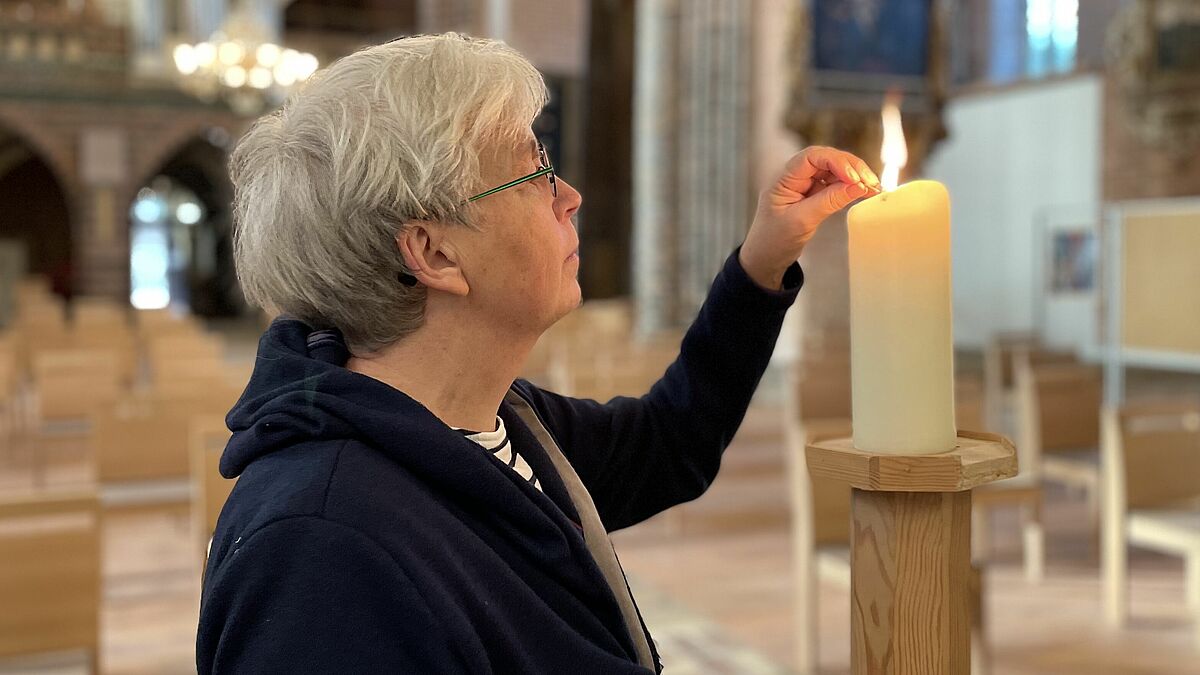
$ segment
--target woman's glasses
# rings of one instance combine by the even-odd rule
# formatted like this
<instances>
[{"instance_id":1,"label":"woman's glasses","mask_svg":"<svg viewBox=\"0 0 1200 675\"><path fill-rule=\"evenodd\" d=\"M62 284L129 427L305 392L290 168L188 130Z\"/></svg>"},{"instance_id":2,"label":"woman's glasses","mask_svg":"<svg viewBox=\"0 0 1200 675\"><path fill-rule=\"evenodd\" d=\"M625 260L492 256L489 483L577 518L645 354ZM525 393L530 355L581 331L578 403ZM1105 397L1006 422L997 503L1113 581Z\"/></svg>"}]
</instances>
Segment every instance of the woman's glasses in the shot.
<instances>
[{"instance_id":1,"label":"woman's glasses","mask_svg":"<svg viewBox=\"0 0 1200 675\"><path fill-rule=\"evenodd\" d=\"M501 191L535 179L544 175L548 176L553 196L557 198L557 186L553 166L550 161L543 144L538 141L537 148L539 160L539 169L532 173L514 180L471 197L466 201L473 202Z\"/></svg>"}]
</instances>

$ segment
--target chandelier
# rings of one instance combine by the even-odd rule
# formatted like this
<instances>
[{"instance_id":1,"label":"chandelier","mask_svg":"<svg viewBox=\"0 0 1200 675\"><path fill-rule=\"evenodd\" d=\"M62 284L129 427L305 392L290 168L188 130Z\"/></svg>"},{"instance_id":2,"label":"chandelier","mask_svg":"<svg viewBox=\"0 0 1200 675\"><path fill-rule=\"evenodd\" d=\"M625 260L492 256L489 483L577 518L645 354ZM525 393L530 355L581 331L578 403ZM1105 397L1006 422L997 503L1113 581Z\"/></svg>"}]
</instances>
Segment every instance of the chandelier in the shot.
<instances>
[{"instance_id":1,"label":"chandelier","mask_svg":"<svg viewBox=\"0 0 1200 675\"><path fill-rule=\"evenodd\" d=\"M234 11L220 29L207 40L196 44L182 43L175 45L172 55L182 89L203 100L212 101L222 97L237 114L252 115L279 104L295 84L306 80L317 70L319 63L313 54L283 47L268 40L266 30L247 13L239 9Z\"/></svg>"}]
</instances>

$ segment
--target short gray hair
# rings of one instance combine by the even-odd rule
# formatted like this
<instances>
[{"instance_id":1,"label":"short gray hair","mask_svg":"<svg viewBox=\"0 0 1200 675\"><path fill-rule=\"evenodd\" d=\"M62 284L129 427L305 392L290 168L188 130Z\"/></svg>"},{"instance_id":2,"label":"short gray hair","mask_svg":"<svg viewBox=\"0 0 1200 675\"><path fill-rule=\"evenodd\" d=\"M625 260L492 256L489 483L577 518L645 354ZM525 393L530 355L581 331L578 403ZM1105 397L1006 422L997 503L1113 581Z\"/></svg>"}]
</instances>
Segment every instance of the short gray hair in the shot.
<instances>
[{"instance_id":1,"label":"short gray hair","mask_svg":"<svg viewBox=\"0 0 1200 675\"><path fill-rule=\"evenodd\" d=\"M239 142L230 159L230 171L234 189L234 253L239 281L248 301L261 307L289 314L317 328L341 329L351 349L373 351L401 339L422 325L426 295L424 286L398 283L398 274L407 272L394 238L405 223L421 219L471 226L470 210L463 202L480 187L480 154L501 141L519 142L548 99L544 81L531 62L503 43L451 33L408 37L363 49L339 60L317 74L279 110L258 120Z\"/></svg>"}]
</instances>

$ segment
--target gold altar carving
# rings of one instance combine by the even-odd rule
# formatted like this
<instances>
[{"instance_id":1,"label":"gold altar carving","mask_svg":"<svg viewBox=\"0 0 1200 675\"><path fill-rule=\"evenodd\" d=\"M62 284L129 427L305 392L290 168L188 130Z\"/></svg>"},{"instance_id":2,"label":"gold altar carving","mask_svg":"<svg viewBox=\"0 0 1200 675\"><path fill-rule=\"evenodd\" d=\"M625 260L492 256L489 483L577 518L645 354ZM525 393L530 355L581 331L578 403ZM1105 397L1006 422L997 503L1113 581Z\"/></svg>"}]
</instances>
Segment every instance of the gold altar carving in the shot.
<instances>
[{"instance_id":1,"label":"gold altar carving","mask_svg":"<svg viewBox=\"0 0 1200 675\"><path fill-rule=\"evenodd\" d=\"M897 87L886 75L874 76L868 81L841 81L837 73L816 73L812 63L814 49L813 18L814 3L822 0L800 0L800 6L793 14L793 32L790 51L791 93L784 124L801 137L804 143L836 146L856 153L878 170L882 133L880 109L887 91ZM943 109L947 96L949 72L948 28L950 9L947 0L929 0L927 70L923 78L896 78L908 80L908 86L899 87L904 96L903 106L904 130L908 142L909 162L905 173L908 177L919 173L923 162L935 144L947 135L943 117ZM907 0L849 0L855 15L880 11L887 3Z\"/></svg>"},{"instance_id":2,"label":"gold altar carving","mask_svg":"<svg viewBox=\"0 0 1200 675\"><path fill-rule=\"evenodd\" d=\"M1123 120L1142 141L1178 154L1193 152L1200 143L1200 46L1200 4L1194 0L1140 0L1121 12L1110 27L1107 48L1111 74L1122 103Z\"/></svg>"}]
</instances>

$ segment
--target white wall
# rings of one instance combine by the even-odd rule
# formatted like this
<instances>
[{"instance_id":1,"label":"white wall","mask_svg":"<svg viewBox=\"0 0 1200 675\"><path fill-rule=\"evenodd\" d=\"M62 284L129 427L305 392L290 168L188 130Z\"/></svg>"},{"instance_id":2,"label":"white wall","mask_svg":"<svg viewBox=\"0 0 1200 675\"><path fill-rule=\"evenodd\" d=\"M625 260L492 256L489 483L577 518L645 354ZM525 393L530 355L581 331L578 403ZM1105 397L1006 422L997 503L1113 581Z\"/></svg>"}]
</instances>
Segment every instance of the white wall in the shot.
<instances>
[{"instance_id":1,"label":"white wall","mask_svg":"<svg viewBox=\"0 0 1200 675\"><path fill-rule=\"evenodd\" d=\"M1062 346L1086 349L1095 342L1095 301L1088 297L1051 302L1042 312L1037 304L1046 300L1043 294L1034 299L1042 271L1038 257L1044 247L1037 240L1049 212L1099 210L1102 151L1101 145L1102 81L1096 74L975 94L954 99L945 110L950 137L938 146L926 167L926 176L945 182L952 197L952 244L955 310L954 330L958 346L981 347L994 332L1038 330Z\"/></svg>"}]
</instances>

